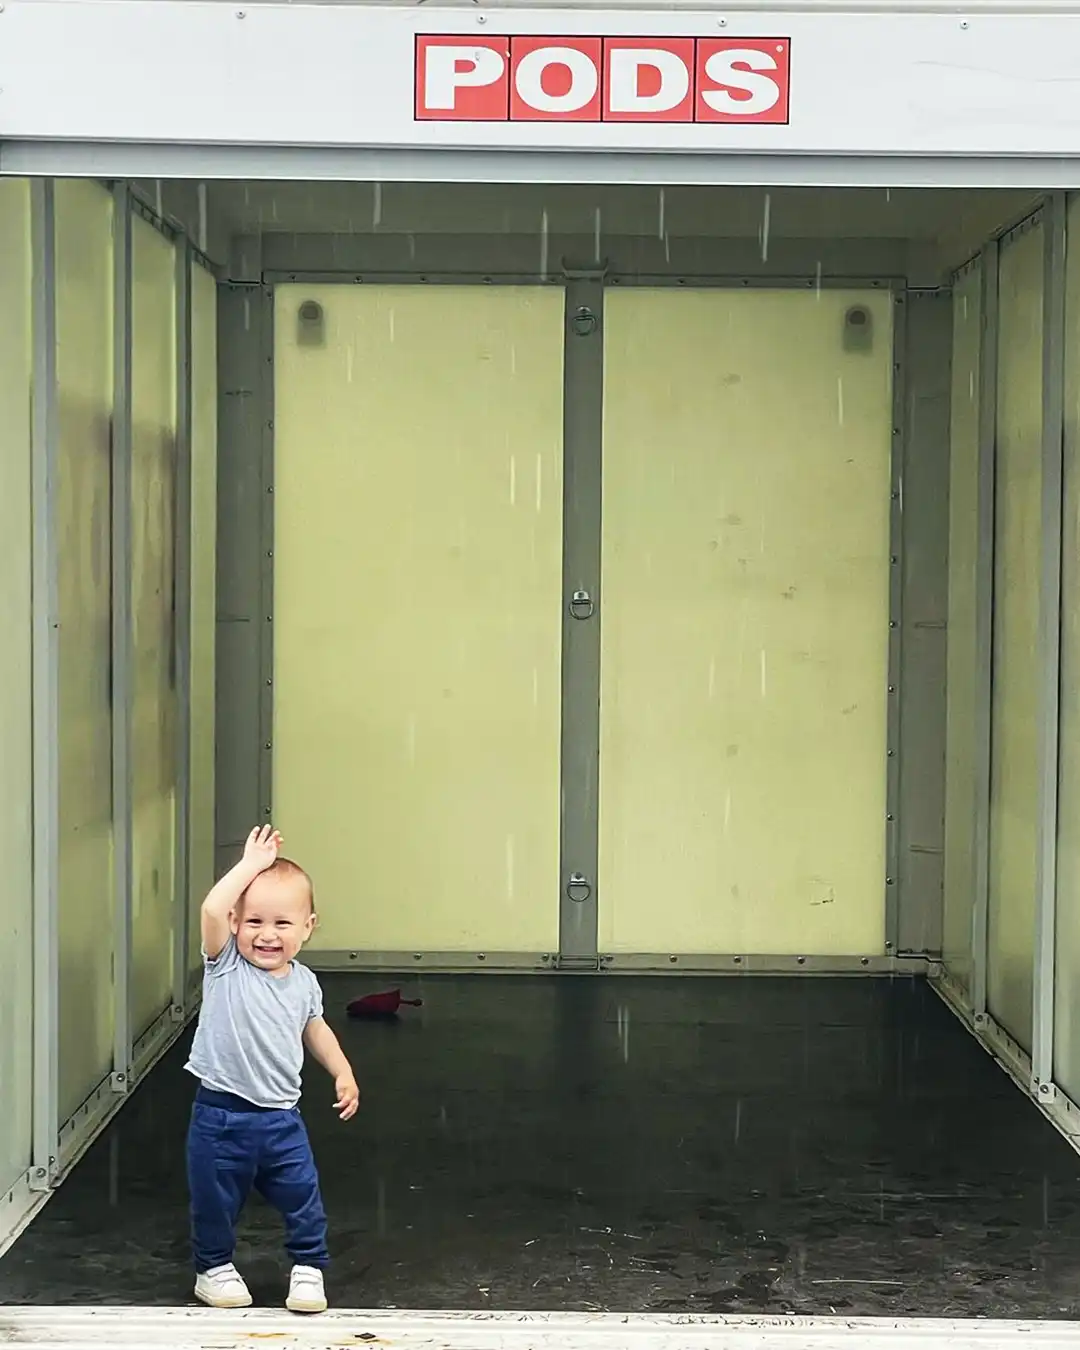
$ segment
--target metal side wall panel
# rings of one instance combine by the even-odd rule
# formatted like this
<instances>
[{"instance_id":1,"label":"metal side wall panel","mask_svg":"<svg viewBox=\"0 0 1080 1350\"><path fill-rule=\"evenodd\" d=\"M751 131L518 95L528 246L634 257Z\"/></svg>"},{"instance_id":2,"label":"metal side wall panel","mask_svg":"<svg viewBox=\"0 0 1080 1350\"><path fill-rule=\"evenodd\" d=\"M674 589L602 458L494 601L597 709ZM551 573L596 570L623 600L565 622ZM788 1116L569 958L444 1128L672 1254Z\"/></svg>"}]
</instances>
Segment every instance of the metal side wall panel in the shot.
<instances>
[{"instance_id":1,"label":"metal side wall panel","mask_svg":"<svg viewBox=\"0 0 1080 1350\"><path fill-rule=\"evenodd\" d=\"M973 919L976 884L977 810L977 595L979 548L979 476L980 344L982 328L982 267L976 263L957 279L953 289L952 382L949 463L949 537L944 894L942 955L950 974L969 999L973 993Z\"/></svg>"},{"instance_id":2,"label":"metal side wall panel","mask_svg":"<svg viewBox=\"0 0 1080 1350\"><path fill-rule=\"evenodd\" d=\"M131 555L133 651L131 749L132 775L132 1033L137 1040L171 1003L175 888L175 839L177 796L177 682L174 607L174 512L176 497L176 382L175 263L173 243L139 216L132 224L132 378L131 485L132 507Z\"/></svg>"},{"instance_id":3,"label":"metal side wall panel","mask_svg":"<svg viewBox=\"0 0 1080 1350\"><path fill-rule=\"evenodd\" d=\"M262 606L262 581L273 539L263 540L264 501L272 489L264 453L272 412L272 358L271 307L262 287L226 285L219 291L217 341L220 383L217 468L215 687L215 875L221 875L237 860L248 832L265 818L258 782L266 737L260 736L261 703L271 671L264 655L266 616Z\"/></svg>"},{"instance_id":4,"label":"metal side wall panel","mask_svg":"<svg viewBox=\"0 0 1080 1350\"><path fill-rule=\"evenodd\" d=\"M60 652L59 672L60 732L59 1119L66 1122L112 1068L114 1024L113 963L114 848L112 739L114 690L112 645L113 261L113 195L97 183L72 180L55 184Z\"/></svg>"},{"instance_id":5,"label":"metal side wall panel","mask_svg":"<svg viewBox=\"0 0 1080 1350\"><path fill-rule=\"evenodd\" d=\"M561 286L311 285L279 287L275 305L273 815L289 851L313 871L317 895L325 895L316 948L555 952L558 940L560 646L562 571L563 299Z\"/></svg>"},{"instance_id":6,"label":"metal side wall panel","mask_svg":"<svg viewBox=\"0 0 1080 1350\"><path fill-rule=\"evenodd\" d=\"M1042 453L1043 301L1043 225L1036 223L1022 227L1000 244L994 610L991 712L991 782L987 979L989 1013L1027 1052L1031 1049L1038 816L1038 740Z\"/></svg>"},{"instance_id":7,"label":"metal side wall panel","mask_svg":"<svg viewBox=\"0 0 1080 1350\"><path fill-rule=\"evenodd\" d=\"M902 478L893 487L901 521L899 559L902 583L900 617L903 633L896 695L900 701L897 755L899 772L898 814L899 826L897 949L900 953L939 954L942 946L945 755L949 501L949 442L951 301L947 293L907 293L905 339L894 378L902 382L902 397L896 400L905 439Z\"/></svg>"},{"instance_id":8,"label":"metal side wall panel","mask_svg":"<svg viewBox=\"0 0 1080 1350\"><path fill-rule=\"evenodd\" d=\"M893 414L893 297L888 289L646 290L609 290L605 310L603 613L600 764L600 952L717 952L875 955L885 951L887 724Z\"/></svg>"},{"instance_id":9,"label":"metal side wall panel","mask_svg":"<svg viewBox=\"0 0 1080 1350\"><path fill-rule=\"evenodd\" d=\"M198 912L201 901L214 882L215 708L218 362L217 329L217 284L211 273L196 263L192 268L191 299L191 441L190 706L189 892L192 913L188 928L188 967L192 972L201 968Z\"/></svg>"},{"instance_id":10,"label":"metal side wall panel","mask_svg":"<svg viewBox=\"0 0 1080 1350\"><path fill-rule=\"evenodd\" d=\"M1055 970L1054 1080L1075 1101L1080 1101L1080 197L1069 203L1065 293L1066 319L1064 394L1064 486L1061 595L1060 765L1059 770L1057 904Z\"/></svg>"},{"instance_id":11,"label":"metal side wall panel","mask_svg":"<svg viewBox=\"0 0 1080 1350\"><path fill-rule=\"evenodd\" d=\"M32 1149L33 1045L32 741L31 576L31 242L30 187L25 180L0 180L0 315L0 424L4 429L4 454L0 456L0 629L5 635L5 655L0 667L0 761L4 791L0 827L0 855L4 858L5 878L0 900L0 1076L4 1104L0 1119L0 1201L30 1167ZM0 1241L7 1222L0 1207Z\"/></svg>"}]
</instances>

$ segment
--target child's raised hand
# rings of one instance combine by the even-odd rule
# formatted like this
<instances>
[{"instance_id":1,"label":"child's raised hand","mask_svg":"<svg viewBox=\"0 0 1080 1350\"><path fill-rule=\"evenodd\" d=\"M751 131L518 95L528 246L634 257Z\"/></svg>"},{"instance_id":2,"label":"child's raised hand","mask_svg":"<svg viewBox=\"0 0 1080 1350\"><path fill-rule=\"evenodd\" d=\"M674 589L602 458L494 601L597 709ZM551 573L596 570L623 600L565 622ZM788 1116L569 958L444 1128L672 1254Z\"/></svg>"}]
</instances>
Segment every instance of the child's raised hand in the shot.
<instances>
[{"instance_id":1,"label":"child's raised hand","mask_svg":"<svg viewBox=\"0 0 1080 1350\"><path fill-rule=\"evenodd\" d=\"M279 832L268 825L253 829L246 842L243 858L261 872L267 870L277 859L283 840Z\"/></svg>"}]
</instances>

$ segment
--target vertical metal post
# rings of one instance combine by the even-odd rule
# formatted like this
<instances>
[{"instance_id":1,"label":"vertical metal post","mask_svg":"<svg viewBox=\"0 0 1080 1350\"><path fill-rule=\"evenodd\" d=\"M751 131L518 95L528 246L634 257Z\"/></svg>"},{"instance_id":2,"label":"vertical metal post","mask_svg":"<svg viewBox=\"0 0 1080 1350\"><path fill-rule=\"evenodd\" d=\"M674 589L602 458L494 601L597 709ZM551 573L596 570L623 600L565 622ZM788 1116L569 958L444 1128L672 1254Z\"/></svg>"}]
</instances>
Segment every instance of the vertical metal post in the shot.
<instances>
[{"instance_id":1,"label":"vertical metal post","mask_svg":"<svg viewBox=\"0 0 1080 1350\"><path fill-rule=\"evenodd\" d=\"M273 564L265 555L272 545L263 538L268 524L272 529L272 482L265 481L264 463L272 452L270 420L273 376L272 336L266 333L272 293L260 286L227 284L219 289L217 320L219 387L216 480L217 549L216 559L215 760L215 873L220 876L237 858L249 831L268 805L270 758L266 723L272 722L272 652L267 644L264 568Z\"/></svg>"},{"instance_id":2,"label":"vertical metal post","mask_svg":"<svg viewBox=\"0 0 1080 1350\"><path fill-rule=\"evenodd\" d=\"M191 566L192 540L191 354L192 332L191 316L192 250L186 238L175 243L176 275L175 284L176 434L175 573L175 626L177 721L177 757L173 932L172 1021L181 1022L185 1019L188 984L188 956L192 902L190 876L191 732Z\"/></svg>"},{"instance_id":3,"label":"vertical metal post","mask_svg":"<svg viewBox=\"0 0 1080 1350\"><path fill-rule=\"evenodd\" d=\"M259 784L260 807L264 821L271 822L273 806L273 774L272 770L274 711L274 659L273 636L275 502L274 497L274 419L275 413L274 344L275 322L273 288L267 287L260 293L263 316L260 332L263 341L262 382L258 406L263 415L262 460L261 467L262 505L260 543L259 658L261 671Z\"/></svg>"},{"instance_id":4,"label":"vertical metal post","mask_svg":"<svg viewBox=\"0 0 1080 1350\"><path fill-rule=\"evenodd\" d=\"M999 244L994 240L986 245L981 256L982 287L979 374L978 544L976 579L976 687L974 693L976 804L974 835L975 890L972 915L972 1008L976 1027L987 1025L987 985L991 771L994 547L996 474Z\"/></svg>"},{"instance_id":5,"label":"vertical metal post","mask_svg":"<svg viewBox=\"0 0 1080 1350\"><path fill-rule=\"evenodd\" d=\"M564 366L564 452L562 686L559 945L558 965L565 969L598 967L598 798L600 664L603 362L603 279L598 275L569 277L565 293Z\"/></svg>"},{"instance_id":6,"label":"vertical metal post","mask_svg":"<svg viewBox=\"0 0 1080 1350\"><path fill-rule=\"evenodd\" d=\"M133 691L132 552L132 213L130 191L125 184L114 188L113 227L113 407L111 461L112 479L112 741L114 860L114 1035L112 1087L115 1092L127 1092L130 1081L133 1049L131 991L133 885L131 724Z\"/></svg>"},{"instance_id":7,"label":"vertical metal post","mask_svg":"<svg viewBox=\"0 0 1080 1350\"><path fill-rule=\"evenodd\" d=\"M894 956L898 948L900 868L899 845L901 834L899 817L900 789L901 710L900 677L902 668L904 579L902 545L904 528L904 489L906 402L904 376L907 307L905 290L901 289L893 297L892 418L890 480L888 659L887 674L885 942L886 953Z\"/></svg>"},{"instance_id":8,"label":"vertical metal post","mask_svg":"<svg viewBox=\"0 0 1080 1350\"><path fill-rule=\"evenodd\" d=\"M1047 198L1043 216L1044 263L1043 286L1041 513L1041 542L1038 659L1038 795L1035 929L1033 985L1032 1088L1043 1102L1053 1097L1053 1057L1059 758L1059 723L1064 399L1066 194L1058 191Z\"/></svg>"},{"instance_id":9,"label":"vertical metal post","mask_svg":"<svg viewBox=\"0 0 1080 1350\"><path fill-rule=\"evenodd\" d=\"M32 516L32 679L33 793L33 1131L31 1185L34 1190L47 1190L55 1179L58 1153L59 1109L59 614L57 499L58 418L57 413L55 204L53 180L39 178L32 183Z\"/></svg>"}]
</instances>

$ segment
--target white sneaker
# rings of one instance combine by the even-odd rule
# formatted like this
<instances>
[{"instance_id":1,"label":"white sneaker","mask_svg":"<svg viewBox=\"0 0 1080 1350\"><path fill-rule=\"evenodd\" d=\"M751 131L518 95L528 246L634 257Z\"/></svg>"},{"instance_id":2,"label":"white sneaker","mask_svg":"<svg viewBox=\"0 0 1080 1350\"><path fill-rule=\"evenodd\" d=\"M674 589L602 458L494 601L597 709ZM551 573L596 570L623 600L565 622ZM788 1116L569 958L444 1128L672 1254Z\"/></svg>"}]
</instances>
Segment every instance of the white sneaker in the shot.
<instances>
[{"instance_id":1,"label":"white sneaker","mask_svg":"<svg viewBox=\"0 0 1080 1350\"><path fill-rule=\"evenodd\" d=\"M291 1272L289 1293L286 1302L286 1308L292 1312L303 1313L320 1313L326 1311L328 1305L326 1296L322 1271L316 1268L295 1264Z\"/></svg>"},{"instance_id":2,"label":"white sneaker","mask_svg":"<svg viewBox=\"0 0 1080 1350\"><path fill-rule=\"evenodd\" d=\"M252 1305L252 1297L245 1282L233 1264L227 1264L197 1275L195 1287L195 1297L205 1305L218 1309L246 1308Z\"/></svg>"}]
</instances>

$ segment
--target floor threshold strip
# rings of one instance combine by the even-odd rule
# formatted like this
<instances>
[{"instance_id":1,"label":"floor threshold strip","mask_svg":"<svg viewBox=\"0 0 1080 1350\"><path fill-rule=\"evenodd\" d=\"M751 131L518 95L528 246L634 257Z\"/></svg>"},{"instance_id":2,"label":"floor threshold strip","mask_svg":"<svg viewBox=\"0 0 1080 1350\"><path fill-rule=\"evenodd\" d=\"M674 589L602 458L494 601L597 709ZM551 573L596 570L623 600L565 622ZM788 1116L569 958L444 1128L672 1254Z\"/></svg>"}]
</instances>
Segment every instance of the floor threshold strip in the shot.
<instances>
[{"instance_id":1,"label":"floor threshold strip","mask_svg":"<svg viewBox=\"0 0 1080 1350\"><path fill-rule=\"evenodd\" d=\"M1075 1350L1080 1341L1079 1322L952 1321L884 1318L717 1317L563 1313L404 1312L395 1310L335 1311L305 1320L276 1309L227 1312L182 1308L2 1306L0 1310L0 1343L62 1348L153 1347L158 1350L341 1350L345 1347L392 1347L396 1350L857 1350L1014 1350L1018 1342L1034 1350Z\"/></svg>"}]
</instances>

